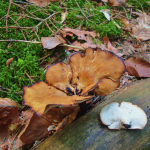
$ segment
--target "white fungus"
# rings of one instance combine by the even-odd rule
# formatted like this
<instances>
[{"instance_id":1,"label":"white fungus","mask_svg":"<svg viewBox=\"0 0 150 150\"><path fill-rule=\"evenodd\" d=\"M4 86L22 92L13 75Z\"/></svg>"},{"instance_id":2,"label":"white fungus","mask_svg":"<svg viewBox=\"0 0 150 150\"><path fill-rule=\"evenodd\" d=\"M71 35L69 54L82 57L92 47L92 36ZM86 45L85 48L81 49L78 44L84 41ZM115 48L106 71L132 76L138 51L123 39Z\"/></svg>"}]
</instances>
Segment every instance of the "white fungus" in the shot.
<instances>
[{"instance_id":1,"label":"white fungus","mask_svg":"<svg viewBox=\"0 0 150 150\"><path fill-rule=\"evenodd\" d=\"M123 128L130 129L143 129L147 123L147 116L145 112L139 107L138 106L133 104L129 102L121 102L120 104L116 102L113 102L103 107L100 113L100 118L103 124L107 125L109 129L119 129Z\"/></svg>"}]
</instances>

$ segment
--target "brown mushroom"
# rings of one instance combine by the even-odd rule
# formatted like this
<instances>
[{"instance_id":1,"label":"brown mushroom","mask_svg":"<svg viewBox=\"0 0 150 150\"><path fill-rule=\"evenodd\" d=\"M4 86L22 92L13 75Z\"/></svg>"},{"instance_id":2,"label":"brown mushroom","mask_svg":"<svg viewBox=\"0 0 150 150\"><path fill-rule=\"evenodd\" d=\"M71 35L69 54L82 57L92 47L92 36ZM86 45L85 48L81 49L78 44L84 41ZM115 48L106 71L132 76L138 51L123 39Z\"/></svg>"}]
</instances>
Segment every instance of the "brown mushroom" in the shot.
<instances>
[{"instance_id":1,"label":"brown mushroom","mask_svg":"<svg viewBox=\"0 0 150 150\"><path fill-rule=\"evenodd\" d=\"M91 96L86 96L86 97L74 95L72 96L67 96L67 94L51 86L48 86L45 82L41 81L39 82L38 82L29 87L27 87L25 86L23 90L24 90L24 96L23 94L24 104L30 106L37 114L41 115L43 114L45 109L47 105L50 105L51 107L62 106L67 106L75 104L75 103L83 101L87 99L91 98Z\"/></svg>"},{"instance_id":2,"label":"brown mushroom","mask_svg":"<svg viewBox=\"0 0 150 150\"><path fill-rule=\"evenodd\" d=\"M97 95L104 96L109 94L113 92L119 85L119 81L117 82L113 81L110 79L102 79L98 85L94 88L94 93Z\"/></svg>"},{"instance_id":3,"label":"brown mushroom","mask_svg":"<svg viewBox=\"0 0 150 150\"><path fill-rule=\"evenodd\" d=\"M51 66L47 69L45 77L48 84L49 85L53 86L61 90L66 92L68 91L72 91L72 92L74 91L72 86L70 85L70 81L72 77L72 72L70 68L64 63L58 63L56 64Z\"/></svg>"},{"instance_id":4,"label":"brown mushroom","mask_svg":"<svg viewBox=\"0 0 150 150\"><path fill-rule=\"evenodd\" d=\"M69 62L70 65L73 73L72 84L76 84L77 86L77 90L79 91L80 95L83 95L92 90L97 86L97 88L104 89L108 91L105 92L104 90L102 95L104 95L104 93L108 94L114 90L118 85L120 77L121 77L125 70L125 66L124 63L121 58L120 58L114 54L115 53L103 51L99 49L94 53L92 49L90 48L89 47L86 51L86 55L84 56L83 57L81 53L76 53L71 56ZM110 89L108 90L105 87L107 87L109 86ZM106 84L110 83L112 84L108 85ZM100 93L99 91L99 95L101 95ZM99 86L96 85L100 84L99 85ZM106 79L108 80L103 80Z\"/></svg>"}]
</instances>

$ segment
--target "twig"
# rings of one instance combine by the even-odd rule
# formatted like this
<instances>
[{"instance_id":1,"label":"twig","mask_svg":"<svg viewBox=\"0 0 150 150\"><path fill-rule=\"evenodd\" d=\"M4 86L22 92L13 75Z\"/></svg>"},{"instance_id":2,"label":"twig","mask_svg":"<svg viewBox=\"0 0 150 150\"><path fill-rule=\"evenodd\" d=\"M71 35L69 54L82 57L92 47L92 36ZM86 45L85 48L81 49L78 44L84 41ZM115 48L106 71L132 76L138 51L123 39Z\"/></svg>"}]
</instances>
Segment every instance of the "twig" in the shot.
<instances>
[{"instance_id":1,"label":"twig","mask_svg":"<svg viewBox=\"0 0 150 150\"><path fill-rule=\"evenodd\" d=\"M41 42L36 41L32 41L20 40L13 40L9 39L11 40L0 40L0 42L23 42L28 43L41 44Z\"/></svg>"},{"instance_id":2,"label":"twig","mask_svg":"<svg viewBox=\"0 0 150 150\"><path fill-rule=\"evenodd\" d=\"M40 25L48 19L55 15L56 14L60 12L55 12L57 13L54 13L48 17L44 19L31 30L30 33L31 33Z\"/></svg>"},{"instance_id":3,"label":"twig","mask_svg":"<svg viewBox=\"0 0 150 150\"><path fill-rule=\"evenodd\" d=\"M27 72L25 72L25 73L29 79L31 83L33 82L31 78Z\"/></svg>"},{"instance_id":4,"label":"twig","mask_svg":"<svg viewBox=\"0 0 150 150\"><path fill-rule=\"evenodd\" d=\"M6 27L0 27L0 29L8 28L12 28L23 29L33 29L33 27L22 27L18 26L20 27L16 26L10 26Z\"/></svg>"},{"instance_id":5,"label":"twig","mask_svg":"<svg viewBox=\"0 0 150 150\"><path fill-rule=\"evenodd\" d=\"M59 46L64 46L74 48L80 49L81 50L85 50L85 48L75 46L66 44L62 44Z\"/></svg>"},{"instance_id":6,"label":"twig","mask_svg":"<svg viewBox=\"0 0 150 150\"><path fill-rule=\"evenodd\" d=\"M21 8L26 11L26 12L32 16L38 19L39 19L41 18L37 18L38 17L34 15L28 11L23 7L22 7L19 5L15 3L11 3Z\"/></svg>"},{"instance_id":7,"label":"twig","mask_svg":"<svg viewBox=\"0 0 150 150\"><path fill-rule=\"evenodd\" d=\"M76 0L74 0L79 8L81 12L87 20L93 23L92 21L88 19L84 13Z\"/></svg>"},{"instance_id":8,"label":"twig","mask_svg":"<svg viewBox=\"0 0 150 150\"><path fill-rule=\"evenodd\" d=\"M20 27L18 23L17 24L17 20L16 22L12 17L9 16L9 18L13 20L15 24L16 23L18 26L19 27ZM23 29L20 29L22 33L25 40L26 40L26 38L22 30Z\"/></svg>"},{"instance_id":9,"label":"twig","mask_svg":"<svg viewBox=\"0 0 150 150\"><path fill-rule=\"evenodd\" d=\"M36 41L32 41L18 40L0 40L0 42L20 42L31 43L38 44L42 44L42 42ZM76 48L81 50L85 50L85 48L75 46L66 44L62 44L58 46L62 46L67 47Z\"/></svg>"},{"instance_id":10,"label":"twig","mask_svg":"<svg viewBox=\"0 0 150 150\"><path fill-rule=\"evenodd\" d=\"M143 13L144 11L144 10L141 3L137 0L136 0L140 5L142 9Z\"/></svg>"},{"instance_id":11,"label":"twig","mask_svg":"<svg viewBox=\"0 0 150 150\"><path fill-rule=\"evenodd\" d=\"M49 26L46 20L45 23L45 24L52 33L54 34L54 32Z\"/></svg>"},{"instance_id":12,"label":"twig","mask_svg":"<svg viewBox=\"0 0 150 150\"><path fill-rule=\"evenodd\" d=\"M125 8L124 6L123 8L126 14L126 17L129 18Z\"/></svg>"},{"instance_id":13,"label":"twig","mask_svg":"<svg viewBox=\"0 0 150 150\"><path fill-rule=\"evenodd\" d=\"M9 16L10 9L12 2L12 0L10 0L9 3L9 5L6 16L6 32L8 32L8 20L7 20Z\"/></svg>"},{"instance_id":14,"label":"twig","mask_svg":"<svg viewBox=\"0 0 150 150\"><path fill-rule=\"evenodd\" d=\"M0 87L0 91L7 93L13 93L11 92L7 92L11 89L3 88L1 85ZM14 92L15 94L22 95L23 93L23 91L17 91L19 92Z\"/></svg>"}]
</instances>

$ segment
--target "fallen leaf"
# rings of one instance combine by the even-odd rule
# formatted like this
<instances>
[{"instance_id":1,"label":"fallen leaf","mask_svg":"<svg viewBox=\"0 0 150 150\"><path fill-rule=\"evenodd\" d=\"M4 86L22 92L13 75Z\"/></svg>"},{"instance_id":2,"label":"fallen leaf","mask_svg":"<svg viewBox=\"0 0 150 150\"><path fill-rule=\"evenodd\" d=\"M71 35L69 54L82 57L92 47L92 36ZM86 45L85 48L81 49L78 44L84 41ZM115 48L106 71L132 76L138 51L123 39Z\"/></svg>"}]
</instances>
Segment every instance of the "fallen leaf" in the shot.
<instances>
[{"instance_id":1,"label":"fallen leaf","mask_svg":"<svg viewBox=\"0 0 150 150\"><path fill-rule=\"evenodd\" d=\"M127 31L130 31L131 29L130 30L130 25L129 21L125 18L118 19L122 22L120 23L123 23L125 28L123 28Z\"/></svg>"},{"instance_id":2,"label":"fallen leaf","mask_svg":"<svg viewBox=\"0 0 150 150\"><path fill-rule=\"evenodd\" d=\"M150 77L150 63L140 58L136 58L133 57L129 58L129 59L125 61L126 67L127 72L131 75L138 77Z\"/></svg>"},{"instance_id":3,"label":"fallen leaf","mask_svg":"<svg viewBox=\"0 0 150 150\"><path fill-rule=\"evenodd\" d=\"M24 120L25 126L23 130L22 130L18 136L19 140L20 140L25 144L33 144L35 141L40 140L45 137L48 136L48 129L47 129L51 123L45 119L39 116L33 112L29 110L28 110L24 112L22 112L22 116Z\"/></svg>"},{"instance_id":4,"label":"fallen leaf","mask_svg":"<svg viewBox=\"0 0 150 150\"><path fill-rule=\"evenodd\" d=\"M11 58L6 61L6 65L9 66L13 60L13 58Z\"/></svg>"},{"instance_id":5,"label":"fallen leaf","mask_svg":"<svg viewBox=\"0 0 150 150\"><path fill-rule=\"evenodd\" d=\"M104 36L106 37L103 37L104 45L107 45L107 47L105 47L105 50L111 51L120 57L124 54L120 53L119 53L117 48L113 47L111 43L108 38L109 37Z\"/></svg>"},{"instance_id":6,"label":"fallen leaf","mask_svg":"<svg viewBox=\"0 0 150 150\"><path fill-rule=\"evenodd\" d=\"M123 6L123 8L126 4L126 0L108 0L108 6Z\"/></svg>"},{"instance_id":7,"label":"fallen leaf","mask_svg":"<svg viewBox=\"0 0 150 150\"><path fill-rule=\"evenodd\" d=\"M78 106L77 108L73 110L73 112L65 117L57 126L57 127L54 128L54 130L58 131L62 129L70 124L75 120L73 119L76 119L77 114L80 109Z\"/></svg>"},{"instance_id":8,"label":"fallen leaf","mask_svg":"<svg viewBox=\"0 0 150 150\"><path fill-rule=\"evenodd\" d=\"M64 30L63 28L61 32L63 35L63 37L66 37L67 35L72 36L75 34L78 38L80 40L84 40L88 42L88 43L92 43L92 41L91 37L95 38L96 37L96 33L95 33L91 31L84 31L68 28L64 28Z\"/></svg>"},{"instance_id":9,"label":"fallen leaf","mask_svg":"<svg viewBox=\"0 0 150 150\"><path fill-rule=\"evenodd\" d=\"M55 48L57 46L61 44L65 43L67 42L63 39L65 38L63 38L59 35L58 35L54 37L41 37L41 41L44 48L49 49Z\"/></svg>"},{"instance_id":10,"label":"fallen leaf","mask_svg":"<svg viewBox=\"0 0 150 150\"><path fill-rule=\"evenodd\" d=\"M108 9L103 9L99 11L102 12L108 20L110 20L110 16L108 12L111 10Z\"/></svg>"},{"instance_id":11,"label":"fallen leaf","mask_svg":"<svg viewBox=\"0 0 150 150\"><path fill-rule=\"evenodd\" d=\"M132 27L132 34L133 32L132 36L138 38L140 40L146 40L150 39L150 16L145 13L142 14L142 15L138 17L136 21L138 22L138 24Z\"/></svg>"},{"instance_id":12,"label":"fallen leaf","mask_svg":"<svg viewBox=\"0 0 150 150\"><path fill-rule=\"evenodd\" d=\"M16 131L20 124L21 126L22 122L22 121L19 116L17 103L13 100L11 100L7 98L0 98L0 144L5 139L4 143L1 145L0 146L2 147L6 147L11 148L14 143L15 137L16 135L11 133L15 133L13 132Z\"/></svg>"},{"instance_id":13,"label":"fallen leaf","mask_svg":"<svg viewBox=\"0 0 150 150\"><path fill-rule=\"evenodd\" d=\"M49 4L50 2L54 1L61 2L61 0L27 0L27 2L34 3L41 6L45 6Z\"/></svg>"}]
</instances>

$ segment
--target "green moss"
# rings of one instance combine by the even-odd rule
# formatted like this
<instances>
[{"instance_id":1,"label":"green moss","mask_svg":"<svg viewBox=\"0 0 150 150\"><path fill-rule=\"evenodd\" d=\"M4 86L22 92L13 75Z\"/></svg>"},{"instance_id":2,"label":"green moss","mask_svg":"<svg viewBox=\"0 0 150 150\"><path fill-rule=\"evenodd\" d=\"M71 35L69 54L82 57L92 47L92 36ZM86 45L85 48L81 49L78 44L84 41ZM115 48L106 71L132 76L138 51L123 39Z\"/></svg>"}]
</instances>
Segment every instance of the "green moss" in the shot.
<instances>
[{"instance_id":1,"label":"green moss","mask_svg":"<svg viewBox=\"0 0 150 150\"><path fill-rule=\"evenodd\" d=\"M148 2L148 0L128 0L128 3L132 5L133 6L135 7L132 7L136 9L137 12L137 8L138 9L143 11L144 8L144 11L147 11L150 6L150 4L146 2ZM142 8L143 8L143 9L142 10Z\"/></svg>"}]
</instances>

